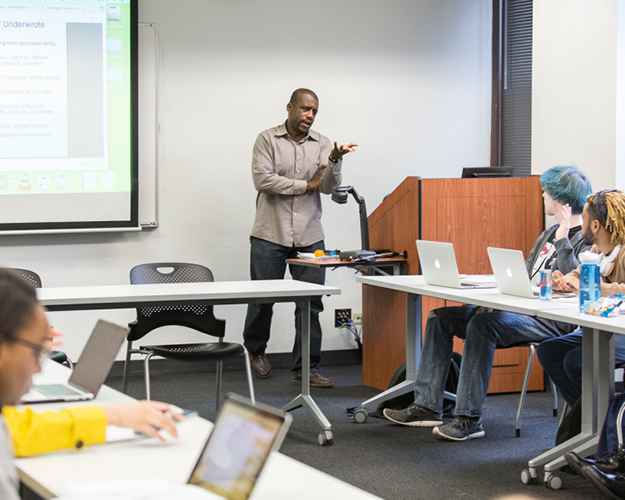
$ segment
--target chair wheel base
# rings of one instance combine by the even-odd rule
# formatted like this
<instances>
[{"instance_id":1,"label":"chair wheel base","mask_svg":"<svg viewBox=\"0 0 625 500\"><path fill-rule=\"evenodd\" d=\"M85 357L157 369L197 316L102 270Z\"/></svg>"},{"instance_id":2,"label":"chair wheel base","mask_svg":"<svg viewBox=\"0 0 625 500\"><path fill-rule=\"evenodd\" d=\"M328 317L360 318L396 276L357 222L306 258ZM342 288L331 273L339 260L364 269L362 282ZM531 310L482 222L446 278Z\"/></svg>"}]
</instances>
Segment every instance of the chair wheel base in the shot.
<instances>
[{"instance_id":1,"label":"chair wheel base","mask_svg":"<svg viewBox=\"0 0 625 500\"><path fill-rule=\"evenodd\" d=\"M333 443L333 435L331 431L326 430L319 433L318 438L318 442L320 446L331 446Z\"/></svg>"}]
</instances>

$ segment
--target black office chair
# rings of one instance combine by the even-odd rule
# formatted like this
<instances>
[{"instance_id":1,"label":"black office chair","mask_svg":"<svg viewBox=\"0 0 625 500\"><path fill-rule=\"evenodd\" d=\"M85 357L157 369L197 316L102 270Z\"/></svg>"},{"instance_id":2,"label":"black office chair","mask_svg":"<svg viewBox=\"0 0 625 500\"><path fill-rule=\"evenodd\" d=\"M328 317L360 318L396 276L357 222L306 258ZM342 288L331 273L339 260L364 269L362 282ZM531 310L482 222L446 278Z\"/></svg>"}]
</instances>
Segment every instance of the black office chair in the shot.
<instances>
[{"instance_id":1,"label":"black office chair","mask_svg":"<svg viewBox=\"0 0 625 500\"><path fill-rule=\"evenodd\" d=\"M137 308L137 320L128 325L130 329L127 339L127 351L122 384L122 392L126 392L131 358L133 354L145 355L144 362L146 397L150 399L149 361L154 355L182 361L200 362L213 361L217 363L216 409L219 409L221 392L222 362L226 359L240 356L244 356L251 401L255 399L249 354L242 344L222 341L225 334L225 320L215 318L212 305L190 305L188 306L165 306ZM186 263L149 263L136 266L130 272L130 284L150 284L210 282L214 281L212 272L204 266ZM140 339L153 330L167 325L177 325L191 328L219 339L217 342L150 346L142 346L138 349L132 348L132 343Z\"/></svg>"},{"instance_id":2,"label":"black office chair","mask_svg":"<svg viewBox=\"0 0 625 500\"><path fill-rule=\"evenodd\" d=\"M9 270L28 283L35 288L42 288L42 282L40 276L36 273L29 270L18 268L10 268ZM53 351L50 357L50 359L59 363L67 365L71 369L73 369L73 363L69 357L63 351Z\"/></svg>"}]
</instances>

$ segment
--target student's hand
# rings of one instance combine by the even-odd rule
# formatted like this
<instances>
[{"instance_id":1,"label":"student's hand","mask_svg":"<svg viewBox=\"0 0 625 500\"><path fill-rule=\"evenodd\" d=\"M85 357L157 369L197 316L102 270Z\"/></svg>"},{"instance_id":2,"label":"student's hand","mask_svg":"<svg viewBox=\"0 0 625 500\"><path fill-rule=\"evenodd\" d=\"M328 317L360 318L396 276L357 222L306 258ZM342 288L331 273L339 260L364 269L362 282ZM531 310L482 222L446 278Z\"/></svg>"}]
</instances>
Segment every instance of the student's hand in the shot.
<instances>
[{"instance_id":1,"label":"student's hand","mask_svg":"<svg viewBox=\"0 0 625 500\"><path fill-rule=\"evenodd\" d=\"M552 274L552 289L555 291L561 291L560 286L560 280L563 276L562 272L558 270L554 270Z\"/></svg>"},{"instance_id":2,"label":"student's hand","mask_svg":"<svg viewBox=\"0 0 625 500\"><path fill-rule=\"evenodd\" d=\"M579 289L579 279L572 275L567 275L563 276L560 272L557 271L552 275L552 286L554 290L566 292L572 292L578 295ZM559 274L556 277L556 272Z\"/></svg>"},{"instance_id":3,"label":"student's hand","mask_svg":"<svg viewBox=\"0 0 625 500\"><path fill-rule=\"evenodd\" d=\"M64 343L61 337L63 337L63 333L54 329L52 326L49 327L50 331L49 336L44 343L44 347L50 350L54 347L60 346Z\"/></svg>"},{"instance_id":4,"label":"student's hand","mask_svg":"<svg viewBox=\"0 0 625 500\"><path fill-rule=\"evenodd\" d=\"M570 229L570 223L572 215L572 208L567 204L562 207L560 215L561 219L559 226L555 234L555 239L559 240L563 238L568 237L568 233Z\"/></svg>"},{"instance_id":5,"label":"student's hand","mask_svg":"<svg viewBox=\"0 0 625 500\"><path fill-rule=\"evenodd\" d=\"M320 180L324 172L327 167L327 164L322 164L319 168L315 173L311 181L307 182L307 186L305 190L310 191L318 190L319 188Z\"/></svg>"},{"instance_id":6,"label":"student's hand","mask_svg":"<svg viewBox=\"0 0 625 500\"><path fill-rule=\"evenodd\" d=\"M183 416L177 412L171 409L170 405L164 403L152 401L142 401L136 404L109 406L101 407L106 415L109 423L117 426L130 428L138 432L157 438L162 441L165 439L157 433L161 430L165 430L171 435L176 438L177 434L175 422L184 420Z\"/></svg>"},{"instance_id":7,"label":"student's hand","mask_svg":"<svg viewBox=\"0 0 625 500\"><path fill-rule=\"evenodd\" d=\"M344 145L338 146L335 140L334 147L330 154L330 158L334 160L338 163L342 158L346 154L355 151L355 148L359 145L356 143L349 143L348 145Z\"/></svg>"}]
</instances>

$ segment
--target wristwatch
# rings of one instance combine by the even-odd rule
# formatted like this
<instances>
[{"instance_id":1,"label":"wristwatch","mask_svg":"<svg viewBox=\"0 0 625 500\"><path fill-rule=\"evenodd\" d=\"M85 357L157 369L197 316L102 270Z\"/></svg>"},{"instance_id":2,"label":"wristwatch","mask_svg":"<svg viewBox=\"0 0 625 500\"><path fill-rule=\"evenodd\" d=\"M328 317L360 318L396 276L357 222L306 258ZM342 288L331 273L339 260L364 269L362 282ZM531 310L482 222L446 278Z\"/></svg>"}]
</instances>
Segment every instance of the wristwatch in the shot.
<instances>
[{"instance_id":1,"label":"wristwatch","mask_svg":"<svg viewBox=\"0 0 625 500\"><path fill-rule=\"evenodd\" d=\"M340 162L342 158L337 160L338 159L335 159L330 155L328 158L330 161L336 164Z\"/></svg>"}]
</instances>

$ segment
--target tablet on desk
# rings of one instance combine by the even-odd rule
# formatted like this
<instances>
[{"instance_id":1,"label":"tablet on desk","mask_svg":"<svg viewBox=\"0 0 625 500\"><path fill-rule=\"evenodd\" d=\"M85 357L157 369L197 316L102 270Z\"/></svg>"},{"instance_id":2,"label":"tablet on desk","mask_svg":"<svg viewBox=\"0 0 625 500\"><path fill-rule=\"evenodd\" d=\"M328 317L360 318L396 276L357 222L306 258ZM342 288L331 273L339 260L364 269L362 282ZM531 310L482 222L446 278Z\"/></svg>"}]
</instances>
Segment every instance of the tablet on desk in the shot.
<instances>
[{"instance_id":1,"label":"tablet on desk","mask_svg":"<svg viewBox=\"0 0 625 500\"><path fill-rule=\"evenodd\" d=\"M278 450L287 432L291 422L291 415L257 403L253 404L248 400L235 395L229 395L220 412L219 416L187 483L198 486L229 500L247 500L271 451Z\"/></svg>"}]
</instances>

